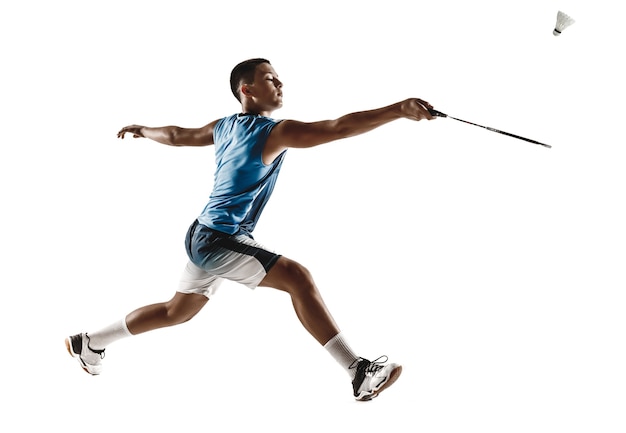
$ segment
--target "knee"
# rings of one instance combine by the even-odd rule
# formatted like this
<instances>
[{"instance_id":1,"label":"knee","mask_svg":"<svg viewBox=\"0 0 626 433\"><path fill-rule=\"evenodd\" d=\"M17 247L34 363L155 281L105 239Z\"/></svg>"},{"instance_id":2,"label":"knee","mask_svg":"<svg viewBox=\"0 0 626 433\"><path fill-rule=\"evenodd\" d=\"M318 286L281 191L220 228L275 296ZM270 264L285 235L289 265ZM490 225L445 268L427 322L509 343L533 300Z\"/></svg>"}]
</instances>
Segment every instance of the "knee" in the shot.
<instances>
[{"instance_id":1,"label":"knee","mask_svg":"<svg viewBox=\"0 0 626 433\"><path fill-rule=\"evenodd\" d=\"M300 294L312 294L317 292L317 289L310 271L306 267L295 261L291 261L286 265L285 274L286 277L284 282L287 287L288 291L292 293L296 292Z\"/></svg>"},{"instance_id":2,"label":"knee","mask_svg":"<svg viewBox=\"0 0 626 433\"><path fill-rule=\"evenodd\" d=\"M293 261L288 264L288 274L294 279L302 281L312 281L312 275L308 269L308 268L297 262Z\"/></svg>"},{"instance_id":3,"label":"knee","mask_svg":"<svg viewBox=\"0 0 626 433\"><path fill-rule=\"evenodd\" d=\"M178 308L174 307L170 307L166 309L166 319L169 325L175 325L184 323L190 320L195 316L196 312L191 313L189 312L182 311Z\"/></svg>"},{"instance_id":4,"label":"knee","mask_svg":"<svg viewBox=\"0 0 626 433\"><path fill-rule=\"evenodd\" d=\"M176 297L165 304L165 313L167 322L171 325L175 325L184 323L192 319L200 310L206 301L200 305L194 303L182 302Z\"/></svg>"}]
</instances>

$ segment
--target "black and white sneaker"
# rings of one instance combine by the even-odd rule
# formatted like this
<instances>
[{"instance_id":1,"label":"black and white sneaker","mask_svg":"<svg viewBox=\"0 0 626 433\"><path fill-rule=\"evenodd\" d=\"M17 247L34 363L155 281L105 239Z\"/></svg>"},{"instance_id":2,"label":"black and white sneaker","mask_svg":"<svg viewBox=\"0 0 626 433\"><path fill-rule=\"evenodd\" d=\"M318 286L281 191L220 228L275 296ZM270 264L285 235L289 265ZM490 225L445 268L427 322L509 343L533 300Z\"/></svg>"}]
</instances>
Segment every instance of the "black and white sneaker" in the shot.
<instances>
[{"instance_id":1,"label":"black and white sneaker","mask_svg":"<svg viewBox=\"0 0 626 433\"><path fill-rule=\"evenodd\" d=\"M389 359L384 355L372 361L362 358L357 359L350 367L356 369L354 380L352 382L355 399L359 401L367 401L372 399L396 381L402 372L402 366L395 363L384 364Z\"/></svg>"},{"instance_id":2,"label":"black and white sneaker","mask_svg":"<svg viewBox=\"0 0 626 433\"><path fill-rule=\"evenodd\" d=\"M102 360L104 357L104 349L100 350L96 350L89 347L89 336L85 333L81 333L69 337L65 339L65 344L67 349L71 356L77 359L83 370L92 375L97 375L101 373L102 367Z\"/></svg>"}]
</instances>

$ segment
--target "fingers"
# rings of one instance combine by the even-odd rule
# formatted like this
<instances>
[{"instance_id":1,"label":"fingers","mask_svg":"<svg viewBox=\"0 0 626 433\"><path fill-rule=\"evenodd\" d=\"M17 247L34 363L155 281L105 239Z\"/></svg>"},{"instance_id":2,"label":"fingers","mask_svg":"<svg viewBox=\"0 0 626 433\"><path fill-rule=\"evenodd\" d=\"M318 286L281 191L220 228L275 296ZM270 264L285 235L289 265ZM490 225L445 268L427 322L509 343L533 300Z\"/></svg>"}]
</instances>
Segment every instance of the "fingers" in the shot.
<instances>
[{"instance_id":1,"label":"fingers","mask_svg":"<svg viewBox=\"0 0 626 433\"><path fill-rule=\"evenodd\" d=\"M123 139L124 139L125 134L128 133L133 134L133 138L138 138L142 137L142 136L139 131L140 127L136 125L130 125L132 126L127 126L123 128L117 133L117 137Z\"/></svg>"},{"instance_id":2,"label":"fingers","mask_svg":"<svg viewBox=\"0 0 626 433\"><path fill-rule=\"evenodd\" d=\"M434 107L429 103L428 102L421 99L417 98L418 103L423 106L428 110L429 109L433 109Z\"/></svg>"},{"instance_id":3,"label":"fingers","mask_svg":"<svg viewBox=\"0 0 626 433\"><path fill-rule=\"evenodd\" d=\"M431 114L430 110L434 108L430 103L426 101L419 98L414 98L418 106L417 120L425 119L432 120L437 117Z\"/></svg>"},{"instance_id":4,"label":"fingers","mask_svg":"<svg viewBox=\"0 0 626 433\"><path fill-rule=\"evenodd\" d=\"M117 133L117 137L123 139L126 133L130 133L132 128L131 126L127 126L123 128Z\"/></svg>"}]
</instances>

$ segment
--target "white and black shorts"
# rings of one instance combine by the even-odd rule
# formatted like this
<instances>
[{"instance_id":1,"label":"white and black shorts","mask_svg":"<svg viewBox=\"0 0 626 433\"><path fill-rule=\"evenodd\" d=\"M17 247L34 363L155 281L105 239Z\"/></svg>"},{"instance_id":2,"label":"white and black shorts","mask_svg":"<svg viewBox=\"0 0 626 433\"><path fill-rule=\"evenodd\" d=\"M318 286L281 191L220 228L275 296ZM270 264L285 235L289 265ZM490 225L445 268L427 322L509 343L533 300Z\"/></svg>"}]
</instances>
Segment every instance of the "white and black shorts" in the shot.
<instances>
[{"instance_id":1,"label":"white and black shorts","mask_svg":"<svg viewBox=\"0 0 626 433\"><path fill-rule=\"evenodd\" d=\"M186 235L185 246L190 259L186 266L181 278L178 291L182 293L192 293L201 294L207 297L212 296L224 279L240 283L250 288L255 288L263 279L280 256L268 250L249 236L243 235L231 235L211 229L201 224L196 220L190 227Z\"/></svg>"}]
</instances>

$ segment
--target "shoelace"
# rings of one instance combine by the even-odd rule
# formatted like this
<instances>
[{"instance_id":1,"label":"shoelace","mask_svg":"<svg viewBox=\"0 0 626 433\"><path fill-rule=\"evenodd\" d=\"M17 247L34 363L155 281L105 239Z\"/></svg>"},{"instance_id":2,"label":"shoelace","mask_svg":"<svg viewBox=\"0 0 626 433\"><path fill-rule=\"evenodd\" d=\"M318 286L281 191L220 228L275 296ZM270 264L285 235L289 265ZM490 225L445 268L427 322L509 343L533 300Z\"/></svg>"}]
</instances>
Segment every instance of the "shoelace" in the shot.
<instances>
[{"instance_id":1,"label":"shoelace","mask_svg":"<svg viewBox=\"0 0 626 433\"><path fill-rule=\"evenodd\" d=\"M375 373L384 367L384 363L388 362L388 355L382 355L374 360L370 361L364 358L359 358L354 361L349 367L349 369L357 368L361 361L365 361L368 363L363 371L365 374L370 373L370 374Z\"/></svg>"},{"instance_id":2,"label":"shoelace","mask_svg":"<svg viewBox=\"0 0 626 433\"><path fill-rule=\"evenodd\" d=\"M369 363L365 370L366 374L369 373L375 373L384 367L384 363L388 361L388 357L386 355L382 355Z\"/></svg>"}]
</instances>

